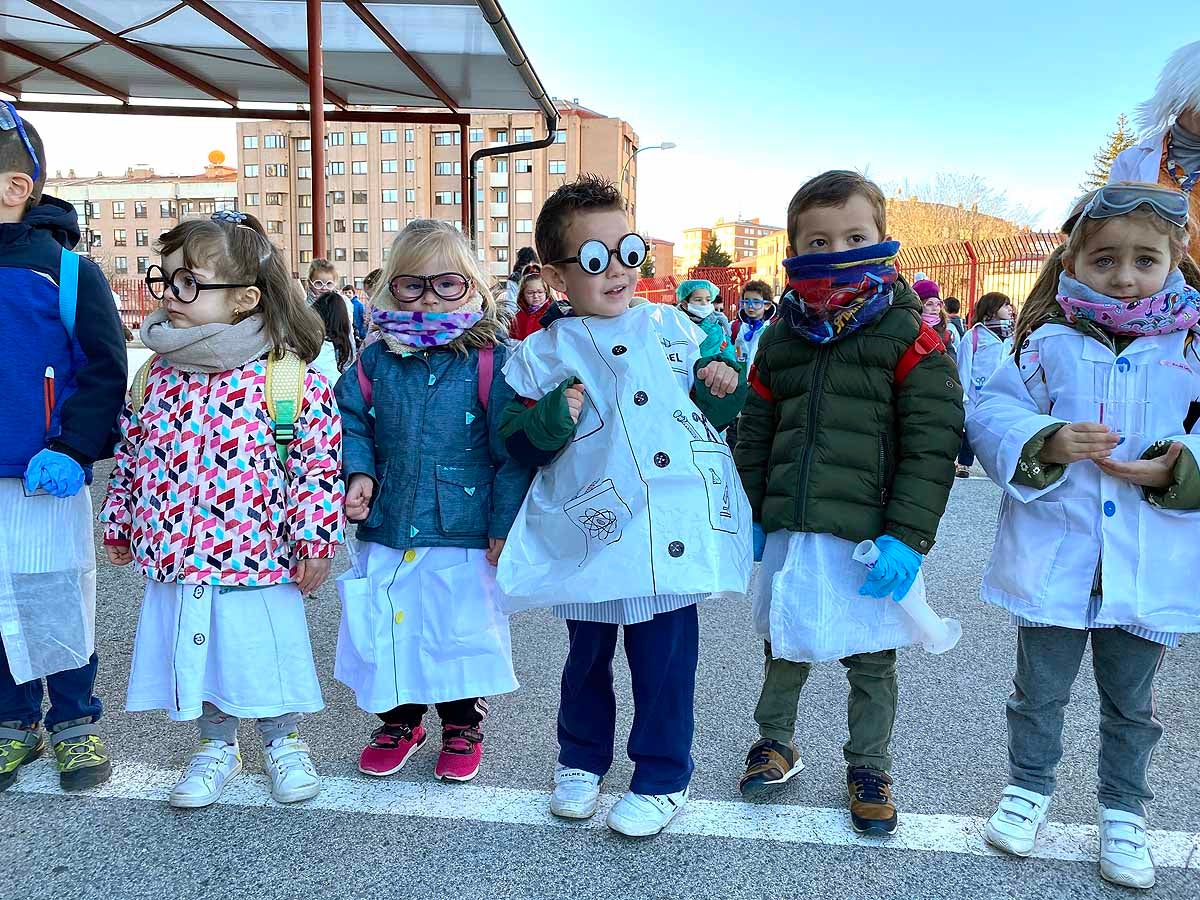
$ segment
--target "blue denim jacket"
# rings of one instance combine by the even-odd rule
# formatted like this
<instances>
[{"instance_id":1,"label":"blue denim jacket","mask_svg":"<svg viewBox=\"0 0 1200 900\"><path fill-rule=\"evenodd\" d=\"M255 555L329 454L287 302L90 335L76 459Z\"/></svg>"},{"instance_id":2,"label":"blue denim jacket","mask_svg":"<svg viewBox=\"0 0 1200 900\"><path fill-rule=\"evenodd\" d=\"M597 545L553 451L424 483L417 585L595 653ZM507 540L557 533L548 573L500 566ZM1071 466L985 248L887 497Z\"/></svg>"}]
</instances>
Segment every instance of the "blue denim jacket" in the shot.
<instances>
[{"instance_id":1,"label":"blue denim jacket","mask_svg":"<svg viewBox=\"0 0 1200 900\"><path fill-rule=\"evenodd\" d=\"M487 548L489 538L506 538L531 482L533 471L510 458L499 432L502 411L514 397L501 372L507 355L505 346L496 347L487 411L480 406L477 379L477 350L466 355L447 348L399 356L379 340L362 351L361 363L372 384L372 409L366 407L354 366L338 380L335 391L343 422L343 475L347 482L355 474L366 474L377 482L368 518L359 525L358 538L396 548L431 547Z\"/></svg>"}]
</instances>

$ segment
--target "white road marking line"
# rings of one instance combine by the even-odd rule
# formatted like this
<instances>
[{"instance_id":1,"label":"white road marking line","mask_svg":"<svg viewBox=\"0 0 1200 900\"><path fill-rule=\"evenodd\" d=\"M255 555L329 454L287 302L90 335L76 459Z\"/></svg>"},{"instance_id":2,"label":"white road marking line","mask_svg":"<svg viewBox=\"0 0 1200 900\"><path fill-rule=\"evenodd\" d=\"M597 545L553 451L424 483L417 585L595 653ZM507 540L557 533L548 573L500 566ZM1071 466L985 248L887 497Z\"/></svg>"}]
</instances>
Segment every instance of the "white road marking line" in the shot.
<instances>
[{"instance_id":1,"label":"white road marking line","mask_svg":"<svg viewBox=\"0 0 1200 900\"><path fill-rule=\"evenodd\" d=\"M1004 856L987 845L982 837L985 819L962 815L901 813L901 826L892 838L866 839L852 832L845 810L782 804L760 804L692 799L666 830L670 834L836 846L867 846L979 856ZM569 822L552 816L548 810L549 792L465 784L415 783L399 780L325 776L319 796L287 808L299 811L326 811L560 828L602 828L615 796L605 794L595 816L585 822ZM118 764L110 782L70 797L165 802L179 772L124 762ZM1089 825L1053 823L1044 828L1034 859L1094 862L1098 856L1097 828ZM1159 868L1200 869L1200 832L1151 831L1154 859ZM271 800L266 776L245 774L232 781L217 805L253 808L285 808ZM54 766L43 762L26 768L8 792L64 796ZM182 811L182 815L206 815L201 811Z\"/></svg>"}]
</instances>

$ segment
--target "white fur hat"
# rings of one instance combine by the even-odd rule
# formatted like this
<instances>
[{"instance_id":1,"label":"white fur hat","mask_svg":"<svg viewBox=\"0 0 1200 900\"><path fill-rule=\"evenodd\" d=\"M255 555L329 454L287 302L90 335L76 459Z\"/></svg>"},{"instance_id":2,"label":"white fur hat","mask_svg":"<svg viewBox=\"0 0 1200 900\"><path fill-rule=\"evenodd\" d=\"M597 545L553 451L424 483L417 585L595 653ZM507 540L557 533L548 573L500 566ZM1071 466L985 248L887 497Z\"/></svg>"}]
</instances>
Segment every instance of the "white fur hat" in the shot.
<instances>
[{"instance_id":1,"label":"white fur hat","mask_svg":"<svg viewBox=\"0 0 1200 900\"><path fill-rule=\"evenodd\" d=\"M1146 138L1165 132L1179 114L1189 108L1200 109L1200 40L1179 48L1169 58L1160 75L1154 96L1137 107L1136 120L1141 137Z\"/></svg>"}]
</instances>

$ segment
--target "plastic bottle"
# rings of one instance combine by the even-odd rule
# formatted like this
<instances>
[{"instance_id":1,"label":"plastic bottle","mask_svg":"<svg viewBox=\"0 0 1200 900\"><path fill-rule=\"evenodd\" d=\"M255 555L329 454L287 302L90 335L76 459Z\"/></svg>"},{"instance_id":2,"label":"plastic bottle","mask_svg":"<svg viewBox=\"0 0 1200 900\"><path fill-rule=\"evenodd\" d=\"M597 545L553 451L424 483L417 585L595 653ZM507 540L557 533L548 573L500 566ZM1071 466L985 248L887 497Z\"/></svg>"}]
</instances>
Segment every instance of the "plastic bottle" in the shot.
<instances>
[{"instance_id":1,"label":"plastic bottle","mask_svg":"<svg viewBox=\"0 0 1200 900\"><path fill-rule=\"evenodd\" d=\"M932 654L939 654L949 651L957 645L962 635L961 623L955 619L939 617L930 607L923 597L916 594L911 588L906 595L897 601L916 626L921 638L922 645L926 651ZM852 557L869 568L874 568L881 552L872 540L867 540L858 544Z\"/></svg>"}]
</instances>

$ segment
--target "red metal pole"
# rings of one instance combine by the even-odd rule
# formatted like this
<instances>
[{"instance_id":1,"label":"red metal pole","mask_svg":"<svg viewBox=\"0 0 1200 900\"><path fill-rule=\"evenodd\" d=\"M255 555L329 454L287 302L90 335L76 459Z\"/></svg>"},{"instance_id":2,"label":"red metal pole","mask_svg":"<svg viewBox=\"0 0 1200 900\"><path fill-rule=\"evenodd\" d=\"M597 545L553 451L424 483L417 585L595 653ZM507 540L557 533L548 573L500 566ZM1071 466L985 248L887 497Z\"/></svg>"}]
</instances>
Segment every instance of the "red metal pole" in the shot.
<instances>
[{"instance_id":1,"label":"red metal pole","mask_svg":"<svg viewBox=\"0 0 1200 900\"><path fill-rule=\"evenodd\" d=\"M466 123L459 125L460 139L460 163L461 167L460 180L460 186L462 194L462 203L460 207L461 221L463 234L471 241L474 237L470 232L470 218L471 204L475 202L470 193L471 178L469 168L469 132Z\"/></svg>"},{"instance_id":2,"label":"red metal pole","mask_svg":"<svg viewBox=\"0 0 1200 900\"><path fill-rule=\"evenodd\" d=\"M321 0L307 0L308 76L310 112L310 140L312 171L312 182L313 258L324 257L326 244L326 201L325 154L324 139L325 135L323 77Z\"/></svg>"},{"instance_id":3,"label":"red metal pole","mask_svg":"<svg viewBox=\"0 0 1200 900\"><path fill-rule=\"evenodd\" d=\"M978 279L978 257L970 241L964 241L963 244L964 249L970 261L969 266L968 301L968 318L973 315L974 308L977 297Z\"/></svg>"}]
</instances>

